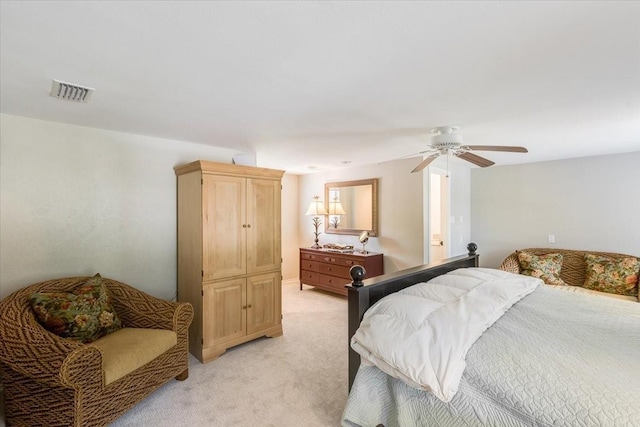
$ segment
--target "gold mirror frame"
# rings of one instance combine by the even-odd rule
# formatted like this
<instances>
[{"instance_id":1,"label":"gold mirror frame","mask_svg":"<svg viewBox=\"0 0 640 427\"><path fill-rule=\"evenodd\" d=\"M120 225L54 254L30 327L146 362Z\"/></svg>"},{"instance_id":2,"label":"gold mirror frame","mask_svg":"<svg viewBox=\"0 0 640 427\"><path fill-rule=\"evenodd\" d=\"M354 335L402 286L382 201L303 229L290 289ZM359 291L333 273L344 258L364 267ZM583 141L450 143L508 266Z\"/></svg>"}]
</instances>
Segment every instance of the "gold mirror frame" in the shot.
<instances>
[{"instance_id":1,"label":"gold mirror frame","mask_svg":"<svg viewBox=\"0 0 640 427\"><path fill-rule=\"evenodd\" d=\"M348 187L370 186L371 190L371 228L346 228L336 227L330 223L330 215L325 216L324 224L325 228L325 233L330 234L359 235L364 231L368 231L370 236L378 236L378 190L377 192L378 181L377 177L372 179L326 183L325 186L325 207L330 213L330 190ZM348 201L342 201L345 205L349 205ZM357 208L363 208L359 204Z\"/></svg>"}]
</instances>

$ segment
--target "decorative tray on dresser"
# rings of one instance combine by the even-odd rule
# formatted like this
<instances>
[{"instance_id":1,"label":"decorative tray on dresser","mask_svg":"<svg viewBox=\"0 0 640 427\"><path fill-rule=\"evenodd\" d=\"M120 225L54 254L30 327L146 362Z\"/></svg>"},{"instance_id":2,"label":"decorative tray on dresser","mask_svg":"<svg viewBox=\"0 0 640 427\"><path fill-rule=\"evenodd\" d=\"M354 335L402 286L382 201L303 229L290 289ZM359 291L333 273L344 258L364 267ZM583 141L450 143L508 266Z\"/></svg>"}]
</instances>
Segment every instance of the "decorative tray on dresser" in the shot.
<instances>
[{"instance_id":1,"label":"decorative tray on dresser","mask_svg":"<svg viewBox=\"0 0 640 427\"><path fill-rule=\"evenodd\" d=\"M300 291L303 284L307 285L346 296L347 292L345 285L350 284L352 280L349 274L349 269L354 265L360 265L366 269L366 278L377 276L383 274L383 254L370 252L362 253L357 250L352 252L344 253L336 252L324 249L300 248Z\"/></svg>"}]
</instances>

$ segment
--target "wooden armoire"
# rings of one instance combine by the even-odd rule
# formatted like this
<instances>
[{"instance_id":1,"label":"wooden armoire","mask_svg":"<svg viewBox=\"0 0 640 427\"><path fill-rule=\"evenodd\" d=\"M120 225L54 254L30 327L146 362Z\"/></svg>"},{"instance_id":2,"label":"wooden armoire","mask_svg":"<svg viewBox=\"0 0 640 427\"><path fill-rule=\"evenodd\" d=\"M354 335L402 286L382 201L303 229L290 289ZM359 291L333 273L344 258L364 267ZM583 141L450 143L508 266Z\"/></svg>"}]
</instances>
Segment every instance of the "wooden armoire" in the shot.
<instances>
[{"instance_id":1,"label":"wooden armoire","mask_svg":"<svg viewBox=\"0 0 640 427\"><path fill-rule=\"evenodd\" d=\"M274 337L282 334L281 311L281 179L285 171L204 161L197 161L174 168L177 178L177 234L178 300L189 302L194 306L194 318L189 331L190 352L203 363L215 359L231 347L262 336Z\"/></svg>"}]
</instances>

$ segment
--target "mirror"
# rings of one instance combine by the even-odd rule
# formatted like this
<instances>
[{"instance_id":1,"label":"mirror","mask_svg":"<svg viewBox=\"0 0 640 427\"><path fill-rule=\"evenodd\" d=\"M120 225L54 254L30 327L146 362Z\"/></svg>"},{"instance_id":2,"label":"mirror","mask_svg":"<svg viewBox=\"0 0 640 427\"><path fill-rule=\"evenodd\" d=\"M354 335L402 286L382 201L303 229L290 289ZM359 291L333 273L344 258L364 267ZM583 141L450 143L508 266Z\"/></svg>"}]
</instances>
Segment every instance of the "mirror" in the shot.
<instances>
[{"instance_id":1,"label":"mirror","mask_svg":"<svg viewBox=\"0 0 640 427\"><path fill-rule=\"evenodd\" d=\"M332 234L360 235L364 231L368 231L369 236L377 236L377 184L378 178L364 180L328 183L325 184L325 207L329 214L324 222L325 226L325 233Z\"/></svg>"}]
</instances>

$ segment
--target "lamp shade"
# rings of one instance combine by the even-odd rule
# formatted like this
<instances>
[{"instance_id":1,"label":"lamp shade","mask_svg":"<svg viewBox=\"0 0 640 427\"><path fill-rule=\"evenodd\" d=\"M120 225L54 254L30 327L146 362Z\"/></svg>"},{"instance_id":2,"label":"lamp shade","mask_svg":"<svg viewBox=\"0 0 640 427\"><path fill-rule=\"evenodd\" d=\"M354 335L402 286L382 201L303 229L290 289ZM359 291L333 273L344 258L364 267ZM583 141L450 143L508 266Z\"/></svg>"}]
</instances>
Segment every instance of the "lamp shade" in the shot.
<instances>
[{"instance_id":1,"label":"lamp shade","mask_svg":"<svg viewBox=\"0 0 640 427\"><path fill-rule=\"evenodd\" d=\"M329 215L324 206L324 203L320 201L318 196L314 196L313 200L310 205L305 215L315 215L313 216Z\"/></svg>"},{"instance_id":2,"label":"lamp shade","mask_svg":"<svg viewBox=\"0 0 640 427\"><path fill-rule=\"evenodd\" d=\"M329 215L346 215L346 213L344 209L339 201L333 201L329 203Z\"/></svg>"}]
</instances>

